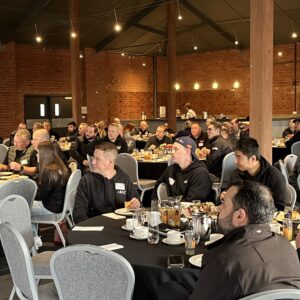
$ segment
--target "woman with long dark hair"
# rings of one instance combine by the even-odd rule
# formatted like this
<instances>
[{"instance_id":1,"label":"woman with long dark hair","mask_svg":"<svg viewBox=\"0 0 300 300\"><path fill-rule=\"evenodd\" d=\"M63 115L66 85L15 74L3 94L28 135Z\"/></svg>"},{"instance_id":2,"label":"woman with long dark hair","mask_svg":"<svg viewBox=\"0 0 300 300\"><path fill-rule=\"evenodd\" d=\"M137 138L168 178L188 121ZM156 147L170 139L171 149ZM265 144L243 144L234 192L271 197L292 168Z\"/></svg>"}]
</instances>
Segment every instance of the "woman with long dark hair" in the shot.
<instances>
[{"instance_id":1,"label":"woman with long dark hair","mask_svg":"<svg viewBox=\"0 0 300 300\"><path fill-rule=\"evenodd\" d=\"M61 159L58 155L53 144L49 141L45 141L40 143L37 148L38 150L39 173L38 186L38 191L32 209L32 216L43 215L49 215L54 214L61 213L63 209L66 185L70 174L67 168ZM34 236L37 236L37 232L36 228L33 228Z\"/></svg>"}]
</instances>

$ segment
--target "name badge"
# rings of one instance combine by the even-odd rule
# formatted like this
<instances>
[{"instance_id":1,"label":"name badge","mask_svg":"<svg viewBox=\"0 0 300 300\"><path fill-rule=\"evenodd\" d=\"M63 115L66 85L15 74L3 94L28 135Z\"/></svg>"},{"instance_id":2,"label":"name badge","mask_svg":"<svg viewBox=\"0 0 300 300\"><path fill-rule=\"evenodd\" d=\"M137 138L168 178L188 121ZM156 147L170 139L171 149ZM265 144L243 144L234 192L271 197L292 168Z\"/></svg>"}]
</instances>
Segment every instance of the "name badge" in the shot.
<instances>
[{"instance_id":1,"label":"name badge","mask_svg":"<svg viewBox=\"0 0 300 300\"><path fill-rule=\"evenodd\" d=\"M117 146L117 149L120 150L121 148L121 146Z\"/></svg>"},{"instance_id":2,"label":"name badge","mask_svg":"<svg viewBox=\"0 0 300 300\"><path fill-rule=\"evenodd\" d=\"M216 150L217 152L218 148L219 147L212 147L212 150Z\"/></svg>"},{"instance_id":3,"label":"name badge","mask_svg":"<svg viewBox=\"0 0 300 300\"><path fill-rule=\"evenodd\" d=\"M25 165L29 162L25 159L21 160L21 165Z\"/></svg>"},{"instance_id":4,"label":"name badge","mask_svg":"<svg viewBox=\"0 0 300 300\"><path fill-rule=\"evenodd\" d=\"M174 185L175 181L173 178L169 178L169 183L170 185Z\"/></svg>"},{"instance_id":5,"label":"name badge","mask_svg":"<svg viewBox=\"0 0 300 300\"><path fill-rule=\"evenodd\" d=\"M125 190L125 184L123 183L115 183L115 189L118 190Z\"/></svg>"},{"instance_id":6,"label":"name badge","mask_svg":"<svg viewBox=\"0 0 300 300\"><path fill-rule=\"evenodd\" d=\"M198 146L201 147L203 147L203 142L199 142Z\"/></svg>"}]
</instances>

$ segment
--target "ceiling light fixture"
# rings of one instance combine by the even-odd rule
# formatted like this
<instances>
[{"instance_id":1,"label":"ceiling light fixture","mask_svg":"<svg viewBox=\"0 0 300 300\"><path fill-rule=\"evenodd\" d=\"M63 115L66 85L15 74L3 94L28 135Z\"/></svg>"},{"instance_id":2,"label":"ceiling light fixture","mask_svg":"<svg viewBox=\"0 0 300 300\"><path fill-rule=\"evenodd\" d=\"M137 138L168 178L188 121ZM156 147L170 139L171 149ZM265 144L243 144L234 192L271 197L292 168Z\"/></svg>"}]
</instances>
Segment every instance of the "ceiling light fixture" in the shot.
<instances>
[{"instance_id":1,"label":"ceiling light fixture","mask_svg":"<svg viewBox=\"0 0 300 300\"><path fill-rule=\"evenodd\" d=\"M43 41L42 36L38 33L37 26L35 23L35 27L36 35L35 39L37 43L41 43Z\"/></svg>"},{"instance_id":2,"label":"ceiling light fixture","mask_svg":"<svg viewBox=\"0 0 300 300\"><path fill-rule=\"evenodd\" d=\"M219 85L218 82L214 81L212 85L213 90L214 89L218 89Z\"/></svg>"},{"instance_id":3,"label":"ceiling light fixture","mask_svg":"<svg viewBox=\"0 0 300 300\"><path fill-rule=\"evenodd\" d=\"M118 23L116 10L114 9L115 20L115 24L114 28L116 32L120 32L122 30L122 26Z\"/></svg>"},{"instance_id":4,"label":"ceiling light fixture","mask_svg":"<svg viewBox=\"0 0 300 300\"><path fill-rule=\"evenodd\" d=\"M197 82L194 83L194 88L195 90L199 90L200 88L200 84Z\"/></svg>"},{"instance_id":5,"label":"ceiling light fixture","mask_svg":"<svg viewBox=\"0 0 300 300\"><path fill-rule=\"evenodd\" d=\"M296 32L293 32L291 36L293 39L296 39L298 36Z\"/></svg>"},{"instance_id":6,"label":"ceiling light fixture","mask_svg":"<svg viewBox=\"0 0 300 300\"><path fill-rule=\"evenodd\" d=\"M123 53L122 51L121 56L123 56L124 58L125 54L124 51Z\"/></svg>"},{"instance_id":7,"label":"ceiling light fixture","mask_svg":"<svg viewBox=\"0 0 300 300\"><path fill-rule=\"evenodd\" d=\"M238 89L240 86L240 84L238 80L236 80L233 85L234 89Z\"/></svg>"},{"instance_id":8,"label":"ceiling light fixture","mask_svg":"<svg viewBox=\"0 0 300 300\"><path fill-rule=\"evenodd\" d=\"M144 61L142 64L143 67L146 67L146 63Z\"/></svg>"},{"instance_id":9,"label":"ceiling light fixture","mask_svg":"<svg viewBox=\"0 0 300 300\"><path fill-rule=\"evenodd\" d=\"M297 32L295 31L293 22L290 18L290 23L292 30L291 38L296 39L298 36Z\"/></svg>"},{"instance_id":10,"label":"ceiling light fixture","mask_svg":"<svg viewBox=\"0 0 300 300\"><path fill-rule=\"evenodd\" d=\"M177 81L174 85L175 90L179 90L180 89L180 85Z\"/></svg>"},{"instance_id":11,"label":"ceiling light fixture","mask_svg":"<svg viewBox=\"0 0 300 300\"><path fill-rule=\"evenodd\" d=\"M283 53L283 52L280 51L276 54L280 57L282 57Z\"/></svg>"},{"instance_id":12,"label":"ceiling light fixture","mask_svg":"<svg viewBox=\"0 0 300 300\"><path fill-rule=\"evenodd\" d=\"M180 9L179 0L177 0L177 4L178 14L178 20L182 20L183 18L181 14Z\"/></svg>"},{"instance_id":13,"label":"ceiling light fixture","mask_svg":"<svg viewBox=\"0 0 300 300\"><path fill-rule=\"evenodd\" d=\"M235 41L234 44L237 45L239 44L239 42L237 38L236 30L234 30L235 37Z\"/></svg>"}]
</instances>

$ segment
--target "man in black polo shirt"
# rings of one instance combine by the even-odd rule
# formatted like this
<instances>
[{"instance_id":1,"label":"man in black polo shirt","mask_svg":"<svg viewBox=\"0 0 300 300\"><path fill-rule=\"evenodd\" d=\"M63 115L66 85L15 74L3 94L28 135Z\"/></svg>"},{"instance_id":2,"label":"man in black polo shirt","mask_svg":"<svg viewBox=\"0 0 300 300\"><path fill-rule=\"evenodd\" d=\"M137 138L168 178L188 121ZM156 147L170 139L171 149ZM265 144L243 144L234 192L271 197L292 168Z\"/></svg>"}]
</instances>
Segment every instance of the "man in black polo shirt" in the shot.
<instances>
[{"instance_id":1,"label":"man in black polo shirt","mask_svg":"<svg viewBox=\"0 0 300 300\"><path fill-rule=\"evenodd\" d=\"M286 147L288 150L290 154L291 151L291 147L295 142L299 142L300 140L300 118L298 118L293 121L295 124L294 130L295 132L293 137L285 142Z\"/></svg>"},{"instance_id":2,"label":"man in black polo shirt","mask_svg":"<svg viewBox=\"0 0 300 300\"><path fill-rule=\"evenodd\" d=\"M166 144L171 144L173 143L171 139L165 135L165 127L162 125L157 127L155 136L150 137L147 142L144 149L148 150L152 150L160 147L161 145Z\"/></svg>"}]
</instances>

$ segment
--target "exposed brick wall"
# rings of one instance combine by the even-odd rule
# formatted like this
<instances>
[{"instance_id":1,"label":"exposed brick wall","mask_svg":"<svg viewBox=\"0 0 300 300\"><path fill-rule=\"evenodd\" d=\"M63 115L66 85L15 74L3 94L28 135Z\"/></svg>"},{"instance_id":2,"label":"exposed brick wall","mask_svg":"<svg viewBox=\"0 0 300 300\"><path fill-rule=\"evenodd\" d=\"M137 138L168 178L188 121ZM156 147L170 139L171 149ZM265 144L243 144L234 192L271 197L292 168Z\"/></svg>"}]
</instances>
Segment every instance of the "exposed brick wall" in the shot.
<instances>
[{"instance_id":1,"label":"exposed brick wall","mask_svg":"<svg viewBox=\"0 0 300 300\"><path fill-rule=\"evenodd\" d=\"M123 119L139 119L142 111L146 112L148 118L153 117L152 74L152 58L139 56L134 58L117 54L103 53L96 53L94 49L85 49L82 63L83 79L83 102L88 108L87 122L94 122L102 119L109 121L116 117ZM177 80L181 85L181 89L177 93L177 107L182 109L185 102L190 101L198 114L207 111L212 114L249 115L250 63L249 50L225 50L202 53L195 53L177 57ZM41 48L10 43L6 45L6 50L0 53L0 114L1 118L0 135L6 136L8 132L14 130L18 122L23 121L23 99L25 94L48 95L64 95L71 94L70 66L70 53L68 49L59 49L45 50ZM291 113L294 109L294 89L292 85L294 78L294 44L274 47L274 63L273 114L280 114ZM157 57L158 105L166 105L167 97L167 62L165 57ZM232 86L235 80L240 80L240 89L234 90ZM215 79L219 84L219 90L213 90L211 86ZM200 83L201 87L198 91L193 90L193 85L196 81ZM300 83L297 94L297 110L300 111L299 97ZM297 78L300 79L300 67L297 67ZM282 58L276 55L280 49L283 53ZM297 55L300 57L300 48ZM145 62L146 66L141 65Z\"/></svg>"}]
</instances>

